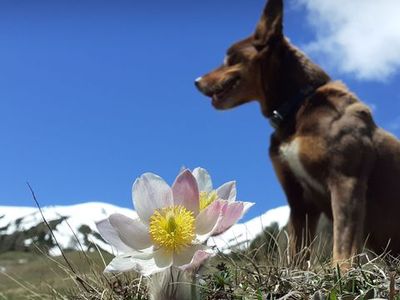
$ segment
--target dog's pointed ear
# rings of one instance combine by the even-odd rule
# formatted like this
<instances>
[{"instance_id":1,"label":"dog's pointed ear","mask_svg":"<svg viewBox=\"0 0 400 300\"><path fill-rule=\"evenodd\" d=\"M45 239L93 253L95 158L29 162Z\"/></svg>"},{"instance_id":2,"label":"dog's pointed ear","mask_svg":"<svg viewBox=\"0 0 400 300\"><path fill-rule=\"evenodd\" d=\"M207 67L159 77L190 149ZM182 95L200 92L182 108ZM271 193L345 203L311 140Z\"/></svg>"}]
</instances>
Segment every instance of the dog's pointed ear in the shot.
<instances>
[{"instance_id":1,"label":"dog's pointed ear","mask_svg":"<svg viewBox=\"0 0 400 300\"><path fill-rule=\"evenodd\" d=\"M283 0L268 0L267 2L260 20L257 25L256 30L254 34L254 39L253 44L255 48L259 51L263 49L267 45L271 38L277 38L283 36Z\"/></svg>"}]
</instances>

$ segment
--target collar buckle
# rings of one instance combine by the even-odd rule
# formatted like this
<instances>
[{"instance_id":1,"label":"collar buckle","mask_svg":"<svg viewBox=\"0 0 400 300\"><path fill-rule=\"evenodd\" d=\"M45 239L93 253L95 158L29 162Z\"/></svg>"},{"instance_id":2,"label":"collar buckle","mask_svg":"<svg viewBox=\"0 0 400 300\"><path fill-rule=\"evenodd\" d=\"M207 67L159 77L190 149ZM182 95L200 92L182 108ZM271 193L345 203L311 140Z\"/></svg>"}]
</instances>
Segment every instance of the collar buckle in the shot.
<instances>
[{"instance_id":1,"label":"collar buckle","mask_svg":"<svg viewBox=\"0 0 400 300\"><path fill-rule=\"evenodd\" d=\"M282 115L276 110L275 109L272 113L272 115L269 119L270 125L275 129L277 129L282 123L284 119Z\"/></svg>"},{"instance_id":2,"label":"collar buckle","mask_svg":"<svg viewBox=\"0 0 400 300\"><path fill-rule=\"evenodd\" d=\"M275 129L277 129L282 126L282 124L295 114L301 105L301 103L309 97L321 86L325 84L325 82L315 86L308 86L300 91L294 99L282 104L277 110L273 110L272 114L269 120L270 125Z\"/></svg>"}]
</instances>

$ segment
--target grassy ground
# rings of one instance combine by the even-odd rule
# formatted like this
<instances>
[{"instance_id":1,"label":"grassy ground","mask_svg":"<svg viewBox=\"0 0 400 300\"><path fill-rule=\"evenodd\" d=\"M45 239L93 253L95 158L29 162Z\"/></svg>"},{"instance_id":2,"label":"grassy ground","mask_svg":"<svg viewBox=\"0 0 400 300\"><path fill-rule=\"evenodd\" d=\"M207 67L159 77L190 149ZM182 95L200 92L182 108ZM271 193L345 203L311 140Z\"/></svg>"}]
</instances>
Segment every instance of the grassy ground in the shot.
<instances>
[{"instance_id":1,"label":"grassy ground","mask_svg":"<svg viewBox=\"0 0 400 300\"><path fill-rule=\"evenodd\" d=\"M0 253L0 266L4 269L0 274L0 299L44 299L54 291L65 294L69 291L77 288L77 281L66 264L62 257L49 257L41 253L16 252ZM104 265L102 257L97 252L84 254L80 252L69 252L66 256L76 272L80 274L101 274ZM111 255L103 252L103 256L106 261L111 260Z\"/></svg>"},{"instance_id":2,"label":"grassy ground","mask_svg":"<svg viewBox=\"0 0 400 300\"><path fill-rule=\"evenodd\" d=\"M398 259L391 258L389 255L378 257L370 255L361 257L360 262L347 272L341 272L337 267L332 267L329 261L320 255L323 251L317 247L313 252L311 261L303 260L311 248L306 248L297 258L289 260L285 249L276 245L274 237L253 244L251 250L235 252L229 255L220 254L209 261L201 270L196 282L201 299L211 300L218 299L240 300L253 299L326 299L330 300L343 299L368 299L381 298L393 300L400 300L398 292L399 285L400 263ZM62 257L52 258L39 254L13 252L0 255L0 266L5 267L7 272L0 272L0 299L131 299L144 300L149 299L146 279L133 274L124 274L116 277L103 275L102 271L105 264L112 258L109 254L97 252L90 253L72 252L66 255L73 269L68 267Z\"/></svg>"},{"instance_id":3,"label":"grassy ground","mask_svg":"<svg viewBox=\"0 0 400 300\"><path fill-rule=\"evenodd\" d=\"M331 300L342 299L371 299L380 298L394 300L400 299L398 294L399 282L399 260L387 257L380 257L372 259L364 256L360 259L364 263L360 263L345 273L338 268L333 267L329 261L324 262L316 260L312 262L298 263L294 262L271 260L258 260L252 255L240 253L238 255L220 257L218 265L214 263L212 267L201 279L202 288L202 299L283 299L327 299Z\"/></svg>"}]
</instances>

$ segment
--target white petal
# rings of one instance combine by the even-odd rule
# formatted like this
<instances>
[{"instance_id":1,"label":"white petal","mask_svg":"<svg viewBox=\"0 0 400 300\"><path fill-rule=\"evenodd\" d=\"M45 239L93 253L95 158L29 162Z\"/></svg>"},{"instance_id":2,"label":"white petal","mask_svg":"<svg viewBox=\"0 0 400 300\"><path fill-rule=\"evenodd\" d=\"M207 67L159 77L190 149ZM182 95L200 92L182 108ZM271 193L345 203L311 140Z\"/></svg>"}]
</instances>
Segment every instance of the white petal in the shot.
<instances>
[{"instance_id":1,"label":"white petal","mask_svg":"<svg viewBox=\"0 0 400 300\"><path fill-rule=\"evenodd\" d=\"M213 232L217 227L221 219L221 211L224 206L228 202L221 200L217 199L206 208L200 212L196 219L196 239L201 243L205 241Z\"/></svg>"},{"instance_id":2,"label":"white petal","mask_svg":"<svg viewBox=\"0 0 400 300\"><path fill-rule=\"evenodd\" d=\"M186 248L176 253L174 253L173 262L173 266L176 266L185 269L187 269L191 267L193 268L197 266L197 267L207 258L212 254L207 255L207 257L202 257L205 255L202 253L209 249L207 246L203 245L196 244Z\"/></svg>"},{"instance_id":3,"label":"white petal","mask_svg":"<svg viewBox=\"0 0 400 300\"><path fill-rule=\"evenodd\" d=\"M96 223L97 228L100 234L104 240L116 248L116 250L121 252L124 253L130 252L132 249L123 242L120 238L117 231L114 228L111 224L108 218L107 219L100 221Z\"/></svg>"},{"instance_id":4,"label":"white petal","mask_svg":"<svg viewBox=\"0 0 400 300\"><path fill-rule=\"evenodd\" d=\"M139 264L140 269L137 271L141 273L141 274L145 276L149 276L152 274L160 272L168 268L172 265L173 261L173 257L172 252L163 250L164 249L159 249L153 252L153 258L150 260L144 261Z\"/></svg>"},{"instance_id":5,"label":"white petal","mask_svg":"<svg viewBox=\"0 0 400 300\"><path fill-rule=\"evenodd\" d=\"M151 216L155 210L161 208L171 206L173 205L173 201L172 190L164 180L160 177L154 174L150 173L145 173L134 182L132 189L132 193L134 206L139 216L143 223L148 224Z\"/></svg>"},{"instance_id":6,"label":"white petal","mask_svg":"<svg viewBox=\"0 0 400 300\"><path fill-rule=\"evenodd\" d=\"M194 254L198 249L199 251L199 247L202 247L202 245L191 245L182 250L178 252L175 252L173 256L173 266L177 266L179 267L190 263L193 258Z\"/></svg>"},{"instance_id":7,"label":"white petal","mask_svg":"<svg viewBox=\"0 0 400 300\"><path fill-rule=\"evenodd\" d=\"M244 208L242 216L247 213L248 210L254 205L256 204L252 202L243 202L244 206Z\"/></svg>"},{"instance_id":8,"label":"white petal","mask_svg":"<svg viewBox=\"0 0 400 300\"><path fill-rule=\"evenodd\" d=\"M169 250L167 250L163 248L159 248L153 252L155 262L158 268L166 268L171 266L173 262L173 252Z\"/></svg>"},{"instance_id":9,"label":"white petal","mask_svg":"<svg viewBox=\"0 0 400 300\"><path fill-rule=\"evenodd\" d=\"M222 199L231 201L235 201L236 199L237 190L236 189L236 183L235 181L231 181L229 182L228 182L219 187L216 191L218 196Z\"/></svg>"},{"instance_id":10,"label":"white petal","mask_svg":"<svg viewBox=\"0 0 400 300\"><path fill-rule=\"evenodd\" d=\"M131 256L116 256L107 266L104 271L104 272L109 273L124 272L134 270L137 264L135 260L131 260Z\"/></svg>"},{"instance_id":11,"label":"white petal","mask_svg":"<svg viewBox=\"0 0 400 300\"><path fill-rule=\"evenodd\" d=\"M202 192L211 192L213 188L212 182L211 178L209 174L205 169L198 167L199 168L195 168L192 173L193 175L196 179L198 186L199 191Z\"/></svg>"},{"instance_id":12,"label":"white petal","mask_svg":"<svg viewBox=\"0 0 400 300\"><path fill-rule=\"evenodd\" d=\"M172 187L174 201L174 205L182 205L188 210L193 212L196 217L199 211L199 192L196 180L190 171L186 169L179 174L174 183Z\"/></svg>"},{"instance_id":13,"label":"white petal","mask_svg":"<svg viewBox=\"0 0 400 300\"><path fill-rule=\"evenodd\" d=\"M115 229L123 243L133 249L137 250L141 250L150 247L152 244L148 229L141 221L139 218L135 219L132 219L121 214L112 214L109 218L110 223L114 229Z\"/></svg>"},{"instance_id":14,"label":"white petal","mask_svg":"<svg viewBox=\"0 0 400 300\"><path fill-rule=\"evenodd\" d=\"M144 264L147 260L152 260L153 256L152 252L148 253L143 253L131 252L133 253L123 254L125 255L116 256L107 266L104 271L105 272L111 272L111 273L131 271L132 270L136 271L140 270L139 264Z\"/></svg>"},{"instance_id":15,"label":"white petal","mask_svg":"<svg viewBox=\"0 0 400 300\"><path fill-rule=\"evenodd\" d=\"M162 250L158 250L148 253L134 253L116 257L112 260L110 264L106 267L105 272L123 272L132 270L142 274L142 275L147 276L155 273L160 272L168 268L172 265L172 253Z\"/></svg>"}]
</instances>

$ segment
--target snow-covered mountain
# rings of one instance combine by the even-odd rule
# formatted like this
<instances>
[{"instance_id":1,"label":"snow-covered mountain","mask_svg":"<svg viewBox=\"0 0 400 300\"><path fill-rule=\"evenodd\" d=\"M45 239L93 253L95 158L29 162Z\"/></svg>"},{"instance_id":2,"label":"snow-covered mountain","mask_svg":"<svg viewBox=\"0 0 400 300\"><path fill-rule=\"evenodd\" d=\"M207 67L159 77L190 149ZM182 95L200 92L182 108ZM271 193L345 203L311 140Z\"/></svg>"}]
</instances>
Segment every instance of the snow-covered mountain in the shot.
<instances>
[{"instance_id":1,"label":"snow-covered mountain","mask_svg":"<svg viewBox=\"0 0 400 300\"><path fill-rule=\"evenodd\" d=\"M52 228L55 236L60 246L64 249L80 249L81 247L85 250L94 249L94 245L113 253L113 249L101 239L94 223L108 217L111 213L120 213L132 218L137 216L136 212L132 210L105 203L91 202L69 206L50 206L42 208L44 216ZM0 251L7 251L7 245L22 248L34 247L35 244L44 243L50 250L50 254L55 255L60 254L47 228L43 222L39 209L32 207L4 206L0 206ZM286 205L268 211L260 216L252 219L246 222L237 224L221 235L216 237L211 238L208 242L210 246L215 246L222 251L228 251L234 246L246 247L256 236L262 232L264 228L275 222L279 224L279 227L283 227L287 222L289 215L289 209Z\"/></svg>"}]
</instances>

